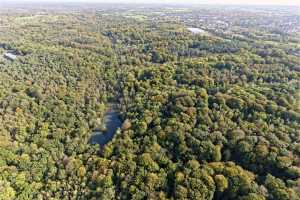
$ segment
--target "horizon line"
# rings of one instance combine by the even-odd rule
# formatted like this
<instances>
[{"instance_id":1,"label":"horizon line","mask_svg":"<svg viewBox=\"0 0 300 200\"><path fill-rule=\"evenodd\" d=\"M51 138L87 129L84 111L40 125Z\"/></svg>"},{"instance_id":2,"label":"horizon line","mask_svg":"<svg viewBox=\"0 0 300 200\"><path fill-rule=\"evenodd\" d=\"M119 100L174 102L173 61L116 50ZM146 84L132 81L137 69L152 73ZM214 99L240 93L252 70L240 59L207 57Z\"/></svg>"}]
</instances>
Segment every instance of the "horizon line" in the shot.
<instances>
[{"instance_id":1,"label":"horizon line","mask_svg":"<svg viewBox=\"0 0 300 200\"><path fill-rule=\"evenodd\" d=\"M86 2L75 0L65 0L67 1L61 0L62 1L57 0L53 1L49 0L50 1L25 0L26 1L18 0L2 1L0 0L0 4L4 3L7 4L107 4L107 5L111 4L132 5L200 5L221 6L293 6L300 7L300 4L259 4L255 3L251 4L245 3L247 4L239 3L211 3L207 2L203 3L199 2L195 3L196 2L183 2L185 3L179 2L155 2L151 3L139 2L104 2L84 1Z\"/></svg>"}]
</instances>

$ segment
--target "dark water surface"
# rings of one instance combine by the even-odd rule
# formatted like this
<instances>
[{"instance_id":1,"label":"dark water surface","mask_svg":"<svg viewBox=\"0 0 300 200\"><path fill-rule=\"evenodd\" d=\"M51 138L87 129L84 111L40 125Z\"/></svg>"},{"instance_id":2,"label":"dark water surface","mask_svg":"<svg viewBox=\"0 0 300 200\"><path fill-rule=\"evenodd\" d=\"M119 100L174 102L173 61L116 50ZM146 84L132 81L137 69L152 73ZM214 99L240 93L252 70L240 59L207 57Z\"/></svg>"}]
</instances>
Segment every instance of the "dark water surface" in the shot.
<instances>
[{"instance_id":1,"label":"dark water surface","mask_svg":"<svg viewBox=\"0 0 300 200\"><path fill-rule=\"evenodd\" d=\"M121 127L122 123L118 112L114 110L107 111L104 117L104 122L107 130L105 132L99 131L94 131L89 141L90 144L98 144L102 146L108 143L113 137L119 127Z\"/></svg>"}]
</instances>

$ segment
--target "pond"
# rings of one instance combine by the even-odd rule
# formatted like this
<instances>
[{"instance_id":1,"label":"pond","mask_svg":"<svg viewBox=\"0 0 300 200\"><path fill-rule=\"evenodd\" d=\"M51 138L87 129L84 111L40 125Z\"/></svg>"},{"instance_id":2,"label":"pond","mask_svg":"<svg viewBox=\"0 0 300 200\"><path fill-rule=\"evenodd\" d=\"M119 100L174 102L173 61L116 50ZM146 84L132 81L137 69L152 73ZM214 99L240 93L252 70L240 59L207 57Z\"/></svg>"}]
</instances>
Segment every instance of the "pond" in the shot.
<instances>
[{"instance_id":1,"label":"pond","mask_svg":"<svg viewBox=\"0 0 300 200\"><path fill-rule=\"evenodd\" d=\"M120 116L118 112L114 110L110 110L105 114L104 118L104 122L106 129L106 131L94 131L89 141L90 144L100 144L98 145L103 146L106 144L110 141L111 141L116 132L119 127L121 127L122 123L120 119Z\"/></svg>"}]
</instances>

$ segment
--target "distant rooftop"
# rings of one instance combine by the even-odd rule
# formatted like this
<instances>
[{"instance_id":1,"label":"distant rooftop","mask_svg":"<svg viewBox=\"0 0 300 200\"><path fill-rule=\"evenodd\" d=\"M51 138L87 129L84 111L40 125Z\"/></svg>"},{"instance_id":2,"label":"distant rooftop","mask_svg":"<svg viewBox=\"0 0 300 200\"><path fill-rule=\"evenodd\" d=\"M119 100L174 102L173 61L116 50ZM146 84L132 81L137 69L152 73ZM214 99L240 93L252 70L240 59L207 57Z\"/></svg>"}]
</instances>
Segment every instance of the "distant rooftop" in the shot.
<instances>
[{"instance_id":1,"label":"distant rooftop","mask_svg":"<svg viewBox=\"0 0 300 200\"><path fill-rule=\"evenodd\" d=\"M11 53L4 53L4 57L10 60L14 60L18 57L17 56Z\"/></svg>"},{"instance_id":2,"label":"distant rooftop","mask_svg":"<svg viewBox=\"0 0 300 200\"><path fill-rule=\"evenodd\" d=\"M193 33L197 34L198 33L203 33L206 31L202 30L203 29L188 27L190 28L186 28Z\"/></svg>"}]
</instances>

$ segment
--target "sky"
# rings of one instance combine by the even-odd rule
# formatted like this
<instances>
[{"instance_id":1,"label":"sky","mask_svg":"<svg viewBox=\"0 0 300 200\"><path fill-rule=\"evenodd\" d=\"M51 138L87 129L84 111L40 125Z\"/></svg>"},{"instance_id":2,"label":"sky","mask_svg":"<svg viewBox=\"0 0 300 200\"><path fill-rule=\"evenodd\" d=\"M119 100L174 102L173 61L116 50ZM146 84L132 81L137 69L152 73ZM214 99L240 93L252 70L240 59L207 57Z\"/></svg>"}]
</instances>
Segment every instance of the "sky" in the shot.
<instances>
[{"instance_id":1,"label":"sky","mask_svg":"<svg viewBox=\"0 0 300 200\"><path fill-rule=\"evenodd\" d=\"M197 4L228 4L249 5L295 5L300 6L300 0L14 0L12 1L25 2L73 2L98 3L96 2L103 3L151 3L180 3L188 4L186 3ZM0 0L0 2L9 2L12 0Z\"/></svg>"}]
</instances>

